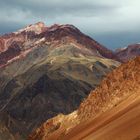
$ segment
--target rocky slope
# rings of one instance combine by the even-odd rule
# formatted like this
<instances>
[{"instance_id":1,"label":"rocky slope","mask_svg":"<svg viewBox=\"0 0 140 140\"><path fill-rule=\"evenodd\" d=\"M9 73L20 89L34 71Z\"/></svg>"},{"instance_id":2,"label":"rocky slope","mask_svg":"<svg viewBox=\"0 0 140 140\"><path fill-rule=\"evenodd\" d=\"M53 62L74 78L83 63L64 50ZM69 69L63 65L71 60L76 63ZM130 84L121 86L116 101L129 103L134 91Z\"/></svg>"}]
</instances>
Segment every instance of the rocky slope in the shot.
<instances>
[{"instance_id":1,"label":"rocky slope","mask_svg":"<svg viewBox=\"0 0 140 140\"><path fill-rule=\"evenodd\" d=\"M4 35L0 37L0 115L0 120L2 120L9 132L18 140L23 139L34 129L48 119L60 113L68 114L77 108L82 100L87 96L90 90L95 88L105 76L108 73L121 64L114 59L117 59L113 52L104 47L94 40L80 32L77 28L71 25L54 25L50 27L46 27L43 23L40 22L33 25L28 26L14 33Z\"/></svg>"},{"instance_id":2,"label":"rocky slope","mask_svg":"<svg viewBox=\"0 0 140 140\"><path fill-rule=\"evenodd\" d=\"M116 56L123 62L127 62L127 61L132 59L138 56L140 56L140 44L133 44L131 45L127 46L129 47L121 48L116 50Z\"/></svg>"},{"instance_id":3,"label":"rocky slope","mask_svg":"<svg viewBox=\"0 0 140 140\"><path fill-rule=\"evenodd\" d=\"M14 137L11 133L10 131L9 133L9 129L4 125L6 124L0 124L0 140L15 140L16 136Z\"/></svg>"},{"instance_id":4,"label":"rocky slope","mask_svg":"<svg viewBox=\"0 0 140 140\"><path fill-rule=\"evenodd\" d=\"M138 138L140 128L138 124L140 123L138 115L140 116L139 108L140 98L140 57L138 57L132 60L125 64L123 64L112 72L102 81L100 86L90 93L88 97L81 103L79 108L75 111L69 115L63 115L61 114L54 118L49 120L45 123L33 133L29 136L28 140L54 140L52 139L61 140L66 140L64 139L73 140L84 139L88 140L94 138L98 140L109 139L113 139L120 140L120 138L128 140L132 140L134 138ZM112 122L116 124L109 125L107 129L106 123ZM98 134L98 128L100 131L100 128L104 128ZM118 120L118 116L123 119L120 121ZM133 130L129 129L133 126ZM94 130L96 132L97 129L97 133L94 134ZM135 106L134 111L132 106ZM122 120L122 125L118 126L120 125ZM129 114L129 110L131 111ZM128 114L124 114L128 112ZM115 118L115 121L111 121L114 120ZM116 129L117 126L117 131Z\"/></svg>"}]
</instances>

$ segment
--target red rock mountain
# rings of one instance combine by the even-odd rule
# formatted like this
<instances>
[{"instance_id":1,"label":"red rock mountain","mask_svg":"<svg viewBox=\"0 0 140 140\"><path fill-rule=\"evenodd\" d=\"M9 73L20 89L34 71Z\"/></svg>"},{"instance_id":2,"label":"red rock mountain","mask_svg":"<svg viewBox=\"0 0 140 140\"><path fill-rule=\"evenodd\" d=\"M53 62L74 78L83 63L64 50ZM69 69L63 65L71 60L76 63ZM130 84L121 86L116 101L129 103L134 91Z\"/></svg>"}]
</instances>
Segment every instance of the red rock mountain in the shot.
<instances>
[{"instance_id":1,"label":"red rock mountain","mask_svg":"<svg viewBox=\"0 0 140 140\"><path fill-rule=\"evenodd\" d=\"M16 32L9 34L4 35L0 37L0 66L7 65L5 64L9 63L14 60L24 56L25 55L30 52L33 48L38 46L42 44L43 43L50 44L53 46L58 47L62 44L66 44L70 42L70 41L75 43L76 42L78 47L81 51L85 55L94 55L107 58L114 59L115 59L115 54L94 40L80 32L77 28L72 25L56 25L58 24L48 27L46 27L44 23L40 22L33 25L30 25ZM83 50L83 52L82 49L86 49L87 50Z\"/></svg>"},{"instance_id":2,"label":"red rock mountain","mask_svg":"<svg viewBox=\"0 0 140 140\"><path fill-rule=\"evenodd\" d=\"M12 137L12 140L23 140L35 129L40 126L43 122L55 116L60 113L67 114L75 110L84 98L89 94L90 90L98 86L103 78L103 77L121 64L116 60L114 53L88 36L84 34L78 29L72 25L54 25L47 28L44 23L39 22L28 26L16 32L0 36L0 126L0 139L5 140L9 139L7 135Z\"/></svg>"},{"instance_id":3,"label":"red rock mountain","mask_svg":"<svg viewBox=\"0 0 140 140\"><path fill-rule=\"evenodd\" d=\"M140 56L140 44L133 44L131 45L127 46L129 47L118 49L116 50L116 54L121 61L122 59L122 62L127 62L127 61L132 59L138 56Z\"/></svg>"},{"instance_id":4,"label":"red rock mountain","mask_svg":"<svg viewBox=\"0 0 140 140\"><path fill-rule=\"evenodd\" d=\"M56 117L49 120L45 123L33 133L29 136L28 140L51 140L55 139L64 140L93 140L91 139L98 140L109 140L113 139L118 140L138 140L140 135L140 104L140 57L138 57L132 60L125 64L123 64L119 67L111 72L101 83L102 84L89 94L88 98L83 101L78 109L69 115L63 115L61 114Z\"/></svg>"}]
</instances>

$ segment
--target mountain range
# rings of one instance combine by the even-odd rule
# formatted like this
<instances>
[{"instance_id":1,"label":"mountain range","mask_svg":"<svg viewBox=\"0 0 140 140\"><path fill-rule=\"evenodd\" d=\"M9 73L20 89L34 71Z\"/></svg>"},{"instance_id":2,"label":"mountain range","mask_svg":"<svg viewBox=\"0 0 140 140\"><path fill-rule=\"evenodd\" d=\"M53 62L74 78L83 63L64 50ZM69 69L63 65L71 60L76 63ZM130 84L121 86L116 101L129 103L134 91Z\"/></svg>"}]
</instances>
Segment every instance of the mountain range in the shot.
<instances>
[{"instance_id":1,"label":"mountain range","mask_svg":"<svg viewBox=\"0 0 140 140\"><path fill-rule=\"evenodd\" d=\"M138 44L131 45L126 48L119 49L114 52L108 49L104 46L83 33L73 25L65 24L67 25L60 25L56 24L48 27L41 22L28 26L15 32L0 36L0 140L23 140L27 138L30 133L34 131L47 120L57 115L61 119L66 117L64 116L74 111L71 116L75 116L75 110L79 108L84 102L83 100L87 97L88 101L90 91L93 90L100 85L101 81L106 77L106 75L115 69L123 63L140 55L140 45ZM59 125L61 123L57 123L54 127L49 129L56 129ZM43 131L43 136L35 140L38 140L46 135ZM79 124L79 121L74 122L74 124ZM64 115L58 115L61 113L66 114ZM103 94L103 98L107 98ZM100 108L97 103L97 108Z\"/></svg>"}]
</instances>

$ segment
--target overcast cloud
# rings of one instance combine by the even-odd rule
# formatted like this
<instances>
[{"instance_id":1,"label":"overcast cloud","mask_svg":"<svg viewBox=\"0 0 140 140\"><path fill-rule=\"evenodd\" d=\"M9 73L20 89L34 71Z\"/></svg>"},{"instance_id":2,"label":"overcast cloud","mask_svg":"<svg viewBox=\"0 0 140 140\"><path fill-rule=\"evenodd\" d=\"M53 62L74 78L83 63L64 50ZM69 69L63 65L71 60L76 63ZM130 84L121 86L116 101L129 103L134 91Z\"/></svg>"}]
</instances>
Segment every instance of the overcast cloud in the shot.
<instances>
[{"instance_id":1,"label":"overcast cloud","mask_svg":"<svg viewBox=\"0 0 140 140\"><path fill-rule=\"evenodd\" d=\"M106 46L113 49L113 48L122 47L126 45L131 43L140 42L140 0L0 0L0 32L1 34L14 31L18 29L22 28L27 25L40 21L45 22L48 26L55 23L63 24L67 23L72 24L79 28L80 30L89 35Z\"/></svg>"}]
</instances>

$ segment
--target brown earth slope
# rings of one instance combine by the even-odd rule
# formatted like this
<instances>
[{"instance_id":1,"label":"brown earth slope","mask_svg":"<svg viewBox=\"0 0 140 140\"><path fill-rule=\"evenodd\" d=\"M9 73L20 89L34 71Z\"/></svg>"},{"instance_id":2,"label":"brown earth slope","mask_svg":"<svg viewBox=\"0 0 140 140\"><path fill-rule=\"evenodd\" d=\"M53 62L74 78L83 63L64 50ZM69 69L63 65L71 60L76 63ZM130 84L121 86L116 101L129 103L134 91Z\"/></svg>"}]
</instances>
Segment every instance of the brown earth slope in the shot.
<instances>
[{"instance_id":1,"label":"brown earth slope","mask_svg":"<svg viewBox=\"0 0 140 140\"><path fill-rule=\"evenodd\" d=\"M65 115L60 115L50 120L45 123L39 128L29 136L28 140L69 140L79 140L83 139L88 140L109 140L113 139L118 140L128 140L139 139L140 131L140 125L139 127L140 121L140 80L140 57L139 57L127 63L122 65L111 73L104 79L99 87L95 91L91 92L87 99L81 104L77 111L74 112L69 115L63 116Z\"/></svg>"}]
</instances>

